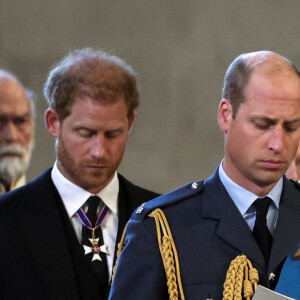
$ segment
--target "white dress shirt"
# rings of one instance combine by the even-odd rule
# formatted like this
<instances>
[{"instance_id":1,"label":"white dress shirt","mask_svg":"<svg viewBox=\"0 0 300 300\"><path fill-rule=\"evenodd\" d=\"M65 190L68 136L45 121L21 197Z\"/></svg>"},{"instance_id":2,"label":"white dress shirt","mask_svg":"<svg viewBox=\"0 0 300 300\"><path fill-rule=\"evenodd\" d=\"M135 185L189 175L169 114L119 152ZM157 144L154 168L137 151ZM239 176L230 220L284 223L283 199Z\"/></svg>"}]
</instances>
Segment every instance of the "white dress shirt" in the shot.
<instances>
[{"instance_id":1,"label":"white dress shirt","mask_svg":"<svg viewBox=\"0 0 300 300\"><path fill-rule=\"evenodd\" d=\"M222 165L223 160L219 167L219 177L225 188L237 207L246 222L252 231L254 227L256 218L256 210L253 204L256 199L260 197L242 187L230 179L228 175L225 172ZM282 177L278 182L270 191L266 196L272 200L267 214L267 225L270 232L273 237L278 217L280 199L282 191L283 183Z\"/></svg>"},{"instance_id":2,"label":"white dress shirt","mask_svg":"<svg viewBox=\"0 0 300 300\"><path fill-rule=\"evenodd\" d=\"M85 212L87 211L87 206L86 201L92 194L73 183L61 174L57 167L56 161L51 173L51 177L62 199L64 205L71 221L78 239L81 244L82 223L76 214L77 210L82 207ZM119 182L117 174L116 172L110 183L106 186L97 194L109 209L109 212L101 224L104 242L108 249L107 261L110 279L112 273L114 252L118 227L118 204Z\"/></svg>"}]
</instances>

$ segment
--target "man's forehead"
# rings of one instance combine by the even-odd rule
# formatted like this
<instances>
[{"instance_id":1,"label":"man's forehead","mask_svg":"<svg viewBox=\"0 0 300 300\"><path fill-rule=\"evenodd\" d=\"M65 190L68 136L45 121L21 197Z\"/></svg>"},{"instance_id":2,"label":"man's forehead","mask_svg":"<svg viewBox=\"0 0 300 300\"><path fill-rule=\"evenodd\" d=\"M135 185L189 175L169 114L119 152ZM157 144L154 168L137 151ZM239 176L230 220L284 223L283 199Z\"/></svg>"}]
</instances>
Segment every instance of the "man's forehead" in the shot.
<instances>
[{"instance_id":1,"label":"man's forehead","mask_svg":"<svg viewBox=\"0 0 300 300\"><path fill-rule=\"evenodd\" d=\"M30 115L31 113L31 108L30 103L28 99L24 97L16 99L16 98L6 95L2 95L4 94L0 92L0 115L4 116L4 115L13 117L20 116Z\"/></svg>"},{"instance_id":2,"label":"man's forehead","mask_svg":"<svg viewBox=\"0 0 300 300\"><path fill-rule=\"evenodd\" d=\"M103 97L95 98L88 94L89 93L82 92L84 93L79 93L75 99L71 107L71 112L76 104L76 106L86 107L89 104L102 107L111 107L117 105L124 105L127 111L127 105L125 97L126 96L122 93L118 94L114 97L109 98Z\"/></svg>"},{"instance_id":3,"label":"man's forehead","mask_svg":"<svg viewBox=\"0 0 300 300\"><path fill-rule=\"evenodd\" d=\"M254 74L244 91L245 101L241 105L248 111L248 115L264 117L267 117L271 119L279 119L284 122L296 120L300 118L300 81L294 73L292 77L289 75L277 75L271 76L264 74Z\"/></svg>"},{"instance_id":4,"label":"man's forehead","mask_svg":"<svg viewBox=\"0 0 300 300\"><path fill-rule=\"evenodd\" d=\"M247 85L245 88L245 93L255 87L257 91L264 91L268 85L269 86L274 85L274 83L282 82L282 86L277 84L276 86L276 92L280 92L281 90L286 92L286 86L288 86L290 90L294 90L292 94L293 98L297 98L300 94L300 77L294 72L289 69L275 69L265 68L262 66L253 71L250 77Z\"/></svg>"},{"instance_id":5,"label":"man's forehead","mask_svg":"<svg viewBox=\"0 0 300 300\"><path fill-rule=\"evenodd\" d=\"M13 101L20 100L20 101L25 103L29 103L29 99L25 90L25 89L19 82L12 79L3 78L2 81L0 78L0 100L9 100Z\"/></svg>"},{"instance_id":6,"label":"man's forehead","mask_svg":"<svg viewBox=\"0 0 300 300\"><path fill-rule=\"evenodd\" d=\"M9 87L14 86L18 86L22 88L23 88L16 78L15 78L9 74L3 73L5 74L1 74L0 72L0 90L3 89L7 89Z\"/></svg>"}]
</instances>

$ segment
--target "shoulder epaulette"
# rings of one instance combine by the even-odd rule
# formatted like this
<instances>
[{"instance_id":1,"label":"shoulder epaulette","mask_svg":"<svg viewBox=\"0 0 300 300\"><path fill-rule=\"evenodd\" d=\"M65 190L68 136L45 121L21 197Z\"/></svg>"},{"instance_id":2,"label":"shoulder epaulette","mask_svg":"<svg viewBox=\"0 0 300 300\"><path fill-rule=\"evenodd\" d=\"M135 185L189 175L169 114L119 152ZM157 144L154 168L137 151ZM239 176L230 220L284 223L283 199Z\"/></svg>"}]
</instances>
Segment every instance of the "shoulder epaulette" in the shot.
<instances>
[{"instance_id":1,"label":"shoulder epaulette","mask_svg":"<svg viewBox=\"0 0 300 300\"><path fill-rule=\"evenodd\" d=\"M289 179L289 181L293 183L299 190L300 188L300 180Z\"/></svg>"},{"instance_id":2,"label":"shoulder epaulette","mask_svg":"<svg viewBox=\"0 0 300 300\"><path fill-rule=\"evenodd\" d=\"M170 205L192 196L202 191L203 187L203 181L195 181L161 196L149 201L144 203L136 209L131 218L131 219L136 220L142 220L152 211L157 208L163 208Z\"/></svg>"}]
</instances>

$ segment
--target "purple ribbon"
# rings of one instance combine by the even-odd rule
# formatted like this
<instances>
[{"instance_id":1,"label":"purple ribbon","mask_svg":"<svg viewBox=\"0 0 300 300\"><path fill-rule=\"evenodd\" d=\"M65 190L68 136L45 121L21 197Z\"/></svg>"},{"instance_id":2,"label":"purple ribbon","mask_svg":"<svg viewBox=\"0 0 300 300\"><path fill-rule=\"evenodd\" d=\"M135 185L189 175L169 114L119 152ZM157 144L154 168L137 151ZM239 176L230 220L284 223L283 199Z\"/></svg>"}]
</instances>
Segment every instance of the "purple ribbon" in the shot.
<instances>
[{"instance_id":1,"label":"purple ribbon","mask_svg":"<svg viewBox=\"0 0 300 300\"><path fill-rule=\"evenodd\" d=\"M105 205L104 205L98 216L95 226L96 227L92 227L92 225L90 221L84 212L82 208L79 209L76 213L83 225L90 229L90 230L94 230L100 226L107 214L109 210L109 208Z\"/></svg>"}]
</instances>

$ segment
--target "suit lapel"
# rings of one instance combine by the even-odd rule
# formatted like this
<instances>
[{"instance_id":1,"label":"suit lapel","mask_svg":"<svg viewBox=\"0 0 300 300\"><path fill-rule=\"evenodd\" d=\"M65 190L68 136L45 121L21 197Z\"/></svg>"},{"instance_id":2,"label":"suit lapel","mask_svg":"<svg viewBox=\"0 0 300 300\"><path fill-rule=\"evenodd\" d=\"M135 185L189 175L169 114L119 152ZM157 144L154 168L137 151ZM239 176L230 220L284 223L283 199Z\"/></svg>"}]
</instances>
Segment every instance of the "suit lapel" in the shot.
<instances>
[{"instance_id":1,"label":"suit lapel","mask_svg":"<svg viewBox=\"0 0 300 300\"><path fill-rule=\"evenodd\" d=\"M127 204L128 199L126 196L123 184L120 183L120 186L118 198L118 211L119 213L118 218L119 216L118 223L118 227L116 243L114 259L114 263L115 263L117 247L118 247L118 242L119 244L123 231L123 230L126 225L126 224L130 217L130 215L128 207L128 202Z\"/></svg>"},{"instance_id":2,"label":"suit lapel","mask_svg":"<svg viewBox=\"0 0 300 300\"><path fill-rule=\"evenodd\" d=\"M114 259L114 264L115 264L117 248L121 238L124 228L129 220L132 214L139 205L154 198L159 196L159 194L149 191L135 185L129 181L120 174L118 174L119 184L118 207L118 215L119 219L118 224L118 229L116 243Z\"/></svg>"},{"instance_id":3,"label":"suit lapel","mask_svg":"<svg viewBox=\"0 0 300 300\"><path fill-rule=\"evenodd\" d=\"M118 227L116 243L114 259L114 263L115 263L118 244L119 243L124 229L131 215L136 208L142 203L143 199L139 199L139 193L135 193L136 190L134 185L125 179L122 175L118 174L119 182L118 206L119 219L118 220Z\"/></svg>"},{"instance_id":4,"label":"suit lapel","mask_svg":"<svg viewBox=\"0 0 300 300\"><path fill-rule=\"evenodd\" d=\"M203 217L219 220L219 225L217 231L217 235L222 239L240 252L240 254L244 254L253 262L266 269L266 263L262 254L254 238L250 229L224 187L219 178L218 169L213 175L213 176L205 182L204 191L205 195L204 196Z\"/></svg>"},{"instance_id":5,"label":"suit lapel","mask_svg":"<svg viewBox=\"0 0 300 300\"><path fill-rule=\"evenodd\" d=\"M27 185L27 191L21 195L19 204L12 213L18 226L29 253L31 254L37 270L39 270L42 281L45 283L45 288L50 296L53 290L56 295L58 289L63 299L79 299L79 292L77 287L74 269L63 227L58 209L55 201L55 197L53 188L53 184L50 177L51 170L48 170L34 181Z\"/></svg>"},{"instance_id":6,"label":"suit lapel","mask_svg":"<svg viewBox=\"0 0 300 300\"><path fill-rule=\"evenodd\" d=\"M220 222L217 233L217 235L235 248L240 251L240 254L245 254L250 261L254 262L263 268L266 268L266 263L262 253L253 236L252 232L236 207L230 203L232 200L228 203L228 207L221 219Z\"/></svg>"}]
</instances>

